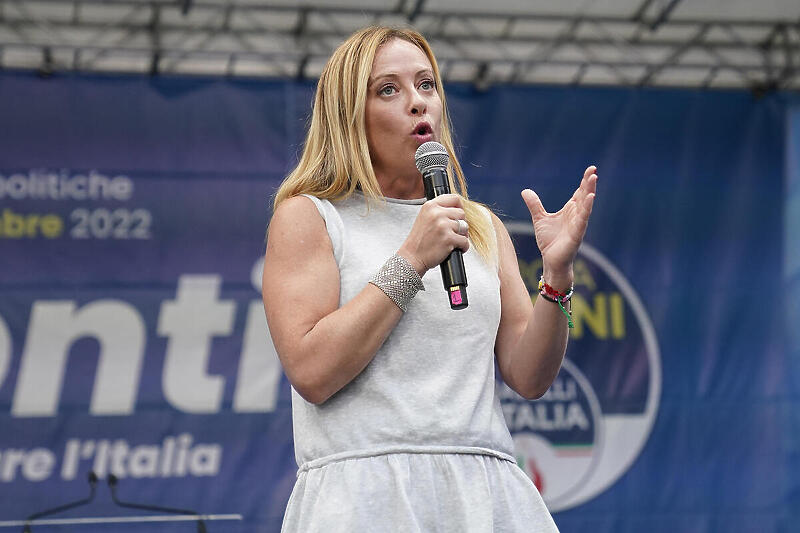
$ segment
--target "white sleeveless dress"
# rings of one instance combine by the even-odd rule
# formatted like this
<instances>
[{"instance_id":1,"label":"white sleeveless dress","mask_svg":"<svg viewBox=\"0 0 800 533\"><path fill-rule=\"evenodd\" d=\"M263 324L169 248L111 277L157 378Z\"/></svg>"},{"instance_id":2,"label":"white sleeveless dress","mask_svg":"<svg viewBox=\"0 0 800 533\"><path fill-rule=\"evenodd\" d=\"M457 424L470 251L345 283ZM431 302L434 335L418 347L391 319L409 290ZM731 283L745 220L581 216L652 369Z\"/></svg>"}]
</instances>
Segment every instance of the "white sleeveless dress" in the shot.
<instances>
[{"instance_id":1,"label":"white sleeveless dress","mask_svg":"<svg viewBox=\"0 0 800 533\"><path fill-rule=\"evenodd\" d=\"M432 269L422 278L426 290L418 293L389 337L363 372L320 406L311 404L292 390L293 420L298 477L284 516L282 532L558 532L535 486L514 461L512 441L495 390L494 344L500 317L499 281L496 270L471 250L464 254L469 307L451 311L438 268ZM425 199L369 202L359 192L342 201L332 202L311 197L325 222L340 274L340 306L352 299L405 240Z\"/></svg>"}]
</instances>

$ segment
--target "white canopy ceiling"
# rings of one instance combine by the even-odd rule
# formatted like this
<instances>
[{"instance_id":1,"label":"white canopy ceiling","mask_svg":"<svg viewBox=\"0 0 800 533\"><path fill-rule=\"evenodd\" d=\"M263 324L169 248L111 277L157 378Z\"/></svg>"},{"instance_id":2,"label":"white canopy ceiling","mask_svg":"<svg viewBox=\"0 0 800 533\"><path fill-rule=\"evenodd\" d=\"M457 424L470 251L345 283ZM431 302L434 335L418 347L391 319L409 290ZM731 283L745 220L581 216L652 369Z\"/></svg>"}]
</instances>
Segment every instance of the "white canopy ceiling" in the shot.
<instances>
[{"instance_id":1,"label":"white canopy ceiling","mask_svg":"<svg viewBox=\"0 0 800 533\"><path fill-rule=\"evenodd\" d=\"M0 0L0 68L36 69L45 75L57 70L274 77L316 78L331 51L352 31L367 24L413 25L429 38L447 80L472 82L481 87L496 83L583 85L737 87L762 92L777 89L800 89L800 0L525 0L321 0L275 2L263 0Z\"/></svg>"}]
</instances>

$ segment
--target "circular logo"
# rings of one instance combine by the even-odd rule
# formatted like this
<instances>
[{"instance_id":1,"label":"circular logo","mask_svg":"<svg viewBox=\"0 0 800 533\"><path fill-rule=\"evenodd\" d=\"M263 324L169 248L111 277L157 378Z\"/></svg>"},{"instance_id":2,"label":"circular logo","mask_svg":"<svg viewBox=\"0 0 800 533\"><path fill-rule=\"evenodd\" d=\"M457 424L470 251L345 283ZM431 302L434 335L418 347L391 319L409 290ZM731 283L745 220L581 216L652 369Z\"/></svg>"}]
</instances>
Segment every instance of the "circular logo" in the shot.
<instances>
[{"instance_id":1,"label":"circular logo","mask_svg":"<svg viewBox=\"0 0 800 533\"><path fill-rule=\"evenodd\" d=\"M661 362L654 328L639 298L622 273L597 250L583 243L575 262L575 292L572 299L572 315L574 326L561 370L546 394L538 400L528 402L505 386L500 389L501 404L514 441L518 464L533 480L552 513L582 504L608 489L631 467L649 437L657 412L661 389ZM541 260L530 223L506 223L518 253L520 272L533 299L538 295L537 286L541 270Z\"/></svg>"}]
</instances>

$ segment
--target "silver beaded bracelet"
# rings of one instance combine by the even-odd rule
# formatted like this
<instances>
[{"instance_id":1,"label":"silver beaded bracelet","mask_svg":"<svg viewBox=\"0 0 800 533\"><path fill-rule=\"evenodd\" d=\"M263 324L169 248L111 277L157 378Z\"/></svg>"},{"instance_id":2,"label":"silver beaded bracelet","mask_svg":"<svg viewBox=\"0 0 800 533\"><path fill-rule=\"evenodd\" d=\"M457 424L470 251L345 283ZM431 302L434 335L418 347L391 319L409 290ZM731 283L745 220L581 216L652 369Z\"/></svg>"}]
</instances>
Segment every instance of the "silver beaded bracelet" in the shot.
<instances>
[{"instance_id":1,"label":"silver beaded bracelet","mask_svg":"<svg viewBox=\"0 0 800 533\"><path fill-rule=\"evenodd\" d=\"M407 311L407 306L419 290L426 290L419 274L406 259L397 254L393 254L384 264L369 282L383 291L403 312Z\"/></svg>"}]
</instances>

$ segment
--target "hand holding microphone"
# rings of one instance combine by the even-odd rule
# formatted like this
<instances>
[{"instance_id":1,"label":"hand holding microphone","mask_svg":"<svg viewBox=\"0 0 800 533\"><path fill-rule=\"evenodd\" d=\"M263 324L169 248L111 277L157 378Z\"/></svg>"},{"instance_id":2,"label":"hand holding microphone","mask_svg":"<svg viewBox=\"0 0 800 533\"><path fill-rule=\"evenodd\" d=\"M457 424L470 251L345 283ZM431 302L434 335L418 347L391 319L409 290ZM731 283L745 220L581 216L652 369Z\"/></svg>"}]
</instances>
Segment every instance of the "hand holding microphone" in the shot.
<instances>
[{"instance_id":1,"label":"hand holding microphone","mask_svg":"<svg viewBox=\"0 0 800 533\"><path fill-rule=\"evenodd\" d=\"M454 195L449 201L455 203L459 208L458 216L453 219L456 223L455 233L462 237L440 265L443 282L452 309L462 309L468 306L467 291L467 279L463 261L462 252L468 250L469 242L467 237L468 226L465 220L459 197ZM437 142L431 141L422 144L417 150L415 156L415 162L418 169L422 174L426 196L429 201L444 195L450 195L450 189L447 171L449 156L444 146Z\"/></svg>"},{"instance_id":2,"label":"hand holding microphone","mask_svg":"<svg viewBox=\"0 0 800 533\"><path fill-rule=\"evenodd\" d=\"M461 204L461 197L455 194L445 194L423 204L408 236L398 252L408 260L420 275L424 275L426 271L442 263L449 255L452 250L456 248L466 251L470 244L466 233L459 233L459 226L463 226L457 222L463 219L465 215Z\"/></svg>"}]
</instances>

